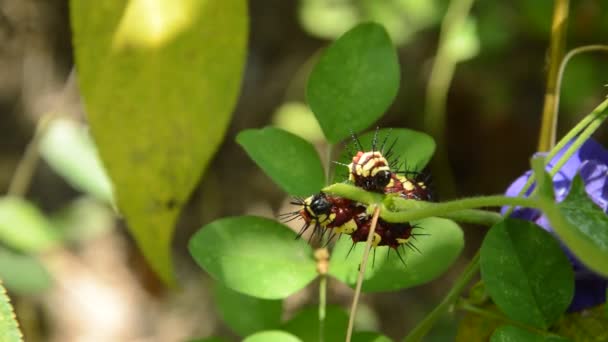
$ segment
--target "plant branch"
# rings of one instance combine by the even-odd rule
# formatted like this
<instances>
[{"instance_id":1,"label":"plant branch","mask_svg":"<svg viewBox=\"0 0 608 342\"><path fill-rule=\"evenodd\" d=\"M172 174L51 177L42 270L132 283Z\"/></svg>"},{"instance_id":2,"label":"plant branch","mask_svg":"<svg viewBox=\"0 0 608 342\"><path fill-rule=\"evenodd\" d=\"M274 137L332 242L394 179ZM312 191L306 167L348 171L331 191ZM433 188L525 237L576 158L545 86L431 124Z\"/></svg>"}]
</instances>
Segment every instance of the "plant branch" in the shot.
<instances>
[{"instance_id":1,"label":"plant branch","mask_svg":"<svg viewBox=\"0 0 608 342\"><path fill-rule=\"evenodd\" d=\"M549 52L549 59L548 72L542 118L540 134L538 146L538 151L550 151L555 144L557 123L557 109L559 92L558 82L560 65L563 58L566 41L567 23L569 12L569 0L555 0L551 33Z\"/></svg>"},{"instance_id":2,"label":"plant branch","mask_svg":"<svg viewBox=\"0 0 608 342\"><path fill-rule=\"evenodd\" d=\"M511 197L500 195L486 196L474 197L457 200L430 205L423 208L398 212L386 210L382 210L381 217L388 222L408 222L432 216L441 216L453 212L482 207L501 206L509 205L535 208L539 208L539 202L532 198L522 197Z\"/></svg>"},{"instance_id":3,"label":"plant branch","mask_svg":"<svg viewBox=\"0 0 608 342\"><path fill-rule=\"evenodd\" d=\"M364 254L363 254L358 277L351 307L347 331L346 342L350 342L351 340L354 326L354 322L356 314L363 281L370 252L375 231L380 213L380 207L376 206L372 217L371 226L368 235L365 247Z\"/></svg>"},{"instance_id":4,"label":"plant branch","mask_svg":"<svg viewBox=\"0 0 608 342\"><path fill-rule=\"evenodd\" d=\"M447 197L454 197L456 193L456 188L447 155L447 150L445 142L446 108L448 92L458 60L448 47L449 40L464 24L472 6L474 0L452 0L449 4L447 11L442 23L437 53L434 59L426 90L426 97L424 123L425 130L433 136L436 142L437 149L434 161L438 178L442 179L440 192Z\"/></svg>"}]
</instances>

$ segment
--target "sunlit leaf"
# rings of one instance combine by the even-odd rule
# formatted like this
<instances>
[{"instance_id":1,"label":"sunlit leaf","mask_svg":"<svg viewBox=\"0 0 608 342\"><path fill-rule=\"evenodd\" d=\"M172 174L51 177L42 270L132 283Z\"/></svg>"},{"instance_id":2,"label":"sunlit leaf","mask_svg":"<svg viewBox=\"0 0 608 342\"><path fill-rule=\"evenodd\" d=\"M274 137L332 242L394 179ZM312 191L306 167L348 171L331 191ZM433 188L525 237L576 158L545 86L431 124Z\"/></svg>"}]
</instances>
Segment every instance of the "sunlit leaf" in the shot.
<instances>
[{"instance_id":1,"label":"sunlit leaf","mask_svg":"<svg viewBox=\"0 0 608 342\"><path fill-rule=\"evenodd\" d=\"M298 136L276 128L269 127L261 129L251 129L240 132L237 137L237 141L246 151L251 158L283 189L290 194L298 196L306 196L318 192L325 183L324 170L318 155L313 145Z\"/></svg>"},{"instance_id":2,"label":"sunlit leaf","mask_svg":"<svg viewBox=\"0 0 608 342\"><path fill-rule=\"evenodd\" d=\"M56 119L49 123L48 129L40 140L40 154L50 166L68 182L77 189L84 191L105 202L112 202L112 186L100 161L95 147L84 125L65 119Z\"/></svg>"},{"instance_id":3,"label":"sunlit leaf","mask_svg":"<svg viewBox=\"0 0 608 342\"><path fill-rule=\"evenodd\" d=\"M213 222L200 229L191 239L189 243L189 251L199 265L213 277L224 285L236 291L255 297L269 299L277 299L284 298L303 288L317 276L315 263L310 246L304 241L295 239L296 235L292 230L274 220L251 216L224 218Z\"/></svg>"},{"instance_id":4,"label":"sunlit leaf","mask_svg":"<svg viewBox=\"0 0 608 342\"><path fill-rule=\"evenodd\" d=\"M492 227L484 239L480 252L480 268L485 287L493 300L504 313L514 320L541 328L548 328L566 311L572 299L574 291L574 276L572 268L558 241L550 234L532 222L514 219L506 219Z\"/></svg>"},{"instance_id":5,"label":"sunlit leaf","mask_svg":"<svg viewBox=\"0 0 608 342\"><path fill-rule=\"evenodd\" d=\"M477 32L476 21L469 16L466 21L448 36L445 48L455 61L460 62L465 61L474 57L479 53L479 40Z\"/></svg>"},{"instance_id":6,"label":"sunlit leaf","mask_svg":"<svg viewBox=\"0 0 608 342\"><path fill-rule=\"evenodd\" d=\"M307 100L325 135L331 143L336 143L348 136L351 131L358 132L366 128L383 115L392 103L398 91L400 76L397 54L387 33L382 26L372 23L366 23L357 26L346 33L331 45L320 58L310 76L307 88Z\"/></svg>"},{"instance_id":7,"label":"sunlit leaf","mask_svg":"<svg viewBox=\"0 0 608 342\"><path fill-rule=\"evenodd\" d=\"M293 335L283 331L273 330L275 331L266 331L257 333L249 336L242 341L244 342L300 342L302 341Z\"/></svg>"},{"instance_id":8,"label":"sunlit leaf","mask_svg":"<svg viewBox=\"0 0 608 342\"><path fill-rule=\"evenodd\" d=\"M31 255L17 253L0 246L0 278L6 287L14 293L24 295L38 294L48 289L52 286L52 280L50 274L41 262L35 257Z\"/></svg>"},{"instance_id":9,"label":"sunlit leaf","mask_svg":"<svg viewBox=\"0 0 608 342\"><path fill-rule=\"evenodd\" d=\"M44 251L55 246L59 243L59 236L43 213L31 203L21 198L15 197L4 197L0 199L0 240L13 248L27 253Z\"/></svg>"},{"instance_id":10,"label":"sunlit leaf","mask_svg":"<svg viewBox=\"0 0 608 342\"><path fill-rule=\"evenodd\" d=\"M407 288L423 284L436 278L445 272L453 263L460 254L464 245L463 232L457 224L450 220L438 218L429 218L416 222L421 228L419 232L429 235L418 236L412 242L415 248L410 249L404 246L399 252L405 261L405 267L393 249L389 251L389 247L379 247L371 251L363 284L363 290L367 292L390 291ZM364 243L357 243L351 252L352 242L349 236L342 234L331 256L329 273L333 276L352 287L355 286L365 245Z\"/></svg>"},{"instance_id":11,"label":"sunlit leaf","mask_svg":"<svg viewBox=\"0 0 608 342\"><path fill-rule=\"evenodd\" d=\"M219 284L215 286L214 297L219 313L226 325L241 336L246 336L262 330L275 328L279 326L281 320L282 306L282 301L278 300L268 300L256 298L239 293Z\"/></svg>"},{"instance_id":12,"label":"sunlit leaf","mask_svg":"<svg viewBox=\"0 0 608 342\"><path fill-rule=\"evenodd\" d=\"M392 342L393 340L383 335L379 334L375 332L357 332L355 333L354 333L351 341L354 342Z\"/></svg>"},{"instance_id":13,"label":"sunlit leaf","mask_svg":"<svg viewBox=\"0 0 608 342\"><path fill-rule=\"evenodd\" d=\"M95 238L110 231L115 225L114 219L115 215L111 208L97 201L87 197L82 197L71 202L65 207L51 216L50 220L64 241L71 242L78 242Z\"/></svg>"},{"instance_id":14,"label":"sunlit leaf","mask_svg":"<svg viewBox=\"0 0 608 342\"><path fill-rule=\"evenodd\" d=\"M129 0L93 1L71 0L70 4L75 58L79 81L92 133L101 158L114 186L116 201L142 251L155 271L169 284L174 282L169 249L175 222L180 211L223 138L238 94L245 56L247 32L247 3L242 0L209 1L197 0Z\"/></svg>"},{"instance_id":15,"label":"sunlit leaf","mask_svg":"<svg viewBox=\"0 0 608 342\"><path fill-rule=\"evenodd\" d=\"M273 124L279 128L299 136L311 142L324 140L323 133L313 113L306 104L299 102L285 102L276 111L273 118Z\"/></svg>"},{"instance_id":16,"label":"sunlit leaf","mask_svg":"<svg viewBox=\"0 0 608 342\"><path fill-rule=\"evenodd\" d=\"M303 342L316 342L321 340L319 337L319 312L318 307L310 307L302 310L295 315L291 320L284 324L282 329L296 336ZM348 316L345 310L337 306L330 305L326 307L326 313L324 327L324 341L344 341L346 337L346 331L348 324Z\"/></svg>"},{"instance_id":17,"label":"sunlit leaf","mask_svg":"<svg viewBox=\"0 0 608 342\"><path fill-rule=\"evenodd\" d=\"M20 330L19 331L19 326L16 320L14 312L9 299L4 288L0 281L0 341L7 342L19 342L23 341L23 336Z\"/></svg>"}]
</instances>

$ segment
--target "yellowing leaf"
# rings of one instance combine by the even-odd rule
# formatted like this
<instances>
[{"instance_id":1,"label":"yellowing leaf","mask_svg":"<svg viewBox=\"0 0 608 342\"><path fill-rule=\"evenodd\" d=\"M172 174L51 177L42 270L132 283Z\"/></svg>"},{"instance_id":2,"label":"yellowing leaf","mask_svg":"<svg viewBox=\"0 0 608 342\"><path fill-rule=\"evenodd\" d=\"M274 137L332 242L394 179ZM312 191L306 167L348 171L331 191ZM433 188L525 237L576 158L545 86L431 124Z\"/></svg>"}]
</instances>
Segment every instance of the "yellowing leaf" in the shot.
<instances>
[{"instance_id":1,"label":"yellowing leaf","mask_svg":"<svg viewBox=\"0 0 608 342\"><path fill-rule=\"evenodd\" d=\"M245 0L210 1L206 0L111 0L103 1L71 0L71 16L77 69L92 134L105 167L113 183L116 201L143 253L156 271L166 282L173 283L170 255L170 243L175 222L182 207L223 138L238 94L244 62L247 32L247 9Z\"/></svg>"}]
</instances>

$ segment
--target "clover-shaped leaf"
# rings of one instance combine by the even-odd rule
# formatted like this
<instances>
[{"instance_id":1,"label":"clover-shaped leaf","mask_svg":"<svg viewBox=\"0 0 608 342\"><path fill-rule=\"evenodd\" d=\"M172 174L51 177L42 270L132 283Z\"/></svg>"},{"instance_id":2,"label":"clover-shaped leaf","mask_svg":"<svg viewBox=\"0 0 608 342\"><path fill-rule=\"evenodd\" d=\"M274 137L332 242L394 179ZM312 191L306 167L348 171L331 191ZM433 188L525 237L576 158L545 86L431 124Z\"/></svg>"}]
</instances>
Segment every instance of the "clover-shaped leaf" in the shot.
<instances>
[{"instance_id":1,"label":"clover-shaped leaf","mask_svg":"<svg viewBox=\"0 0 608 342\"><path fill-rule=\"evenodd\" d=\"M312 144L300 137L279 128L267 127L262 129L251 129L240 132L237 137L237 141L254 161L273 181L290 194L298 196L307 196L320 190L325 182L324 170L317 152Z\"/></svg>"},{"instance_id":2,"label":"clover-shaped leaf","mask_svg":"<svg viewBox=\"0 0 608 342\"><path fill-rule=\"evenodd\" d=\"M284 298L303 288L317 276L315 264L310 246L304 241L295 239L296 235L292 230L274 220L252 216L242 216L219 219L201 228L191 239L189 243L189 251L199 265L213 277L224 285L236 291L255 297L269 299L277 299Z\"/></svg>"},{"instance_id":3,"label":"clover-shaped leaf","mask_svg":"<svg viewBox=\"0 0 608 342\"><path fill-rule=\"evenodd\" d=\"M431 281L446 271L453 263L460 254L464 245L463 233L461 229L455 222L445 219L433 217L414 222L422 228L418 231L427 235L417 236L412 242L415 248L410 249L403 247L400 252L405 262L405 267L395 251L385 247L378 247L371 253L371 259L368 263L362 289L367 292L372 292L398 290L415 286ZM350 253L352 242L349 236L342 235L337 243L330 261L330 274L350 286L355 286L365 245L364 243L357 243Z\"/></svg>"},{"instance_id":4,"label":"clover-shaped leaf","mask_svg":"<svg viewBox=\"0 0 608 342\"><path fill-rule=\"evenodd\" d=\"M506 219L492 227L484 239L480 252L481 275L487 291L494 301L505 314L514 320L541 328L548 328L563 314L572 300L574 289L574 274L568 259L562 250L557 240L550 234L532 222L514 219Z\"/></svg>"},{"instance_id":5,"label":"clover-shaped leaf","mask_svg":"<svg viewBox=\"0 0 608 342\"><path fill-rule=\"evenodd\" d=\"M393 101L399 88L400 74L396 51L385 29L380 25L373 23L364 23L353 28L338 39L323 53L310 75L307 88L307 100L327 139L332 143L336 143L348 136L351 130L357 132L367 128L387 110Z\"/></svg>"}]
</instances>

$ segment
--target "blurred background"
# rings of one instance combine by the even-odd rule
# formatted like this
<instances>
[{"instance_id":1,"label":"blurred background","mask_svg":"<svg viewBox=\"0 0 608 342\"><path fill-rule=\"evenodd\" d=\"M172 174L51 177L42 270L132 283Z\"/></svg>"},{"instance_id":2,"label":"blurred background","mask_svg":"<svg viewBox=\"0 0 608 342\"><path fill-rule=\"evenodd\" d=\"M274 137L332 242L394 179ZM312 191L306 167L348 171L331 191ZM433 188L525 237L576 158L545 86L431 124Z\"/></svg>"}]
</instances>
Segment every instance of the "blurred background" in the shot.
<instances>
[{"instance_id":1,"label":"blurred background","mask_svg":"<svg viewBox=\"0 0 608 342\"><path fill-rule=\"evenodd\" d=\"M74 76L68 0L0 0L0 189L15 191L15 182L32 181L21 188L31 203L15 202L12 214L0 211L0 217L52 225L53 237L38 237L60 242L62 248L44 254L17 252L10 243L0 242L0 276L9 290L27 341L180 341L214 335L238 340L236 333L223 323L214 300L213 282L192 262L186 247L189 237L201 226L223 216L249 214L274 217L288 208L286 195L258 169L233 139L243 129L275 125L296 132L324 150L323 137L305 103L306 78L319 52L342 33L361 21L373 20L384 24L398 48L401 70L401 87L395 103L378 125L382 127L404 127L423 130L426 88L437 47L441 21L447 8L447 0L257 0L249 2L250 32L247 62L239 101L224 141L182 214L174 240L174 261L181 287L178 291L167 291L147 266L120 219L115 214L109 202L109 188L86 131L86 121ZM546 57L553 5L552 0L483 1L476 2L464 29L454 38L452 49L458 62L448 95L445 145L458 196L500 193L527 168L529 156L536 150L546 75ZM465 227L467 250L451 271L428 285L400 292L364 295L358 327L381 331L393 338L400 338L436 304L478 246L484 231L478 227ZM608 79L608 55L592 54L574 58L564 73L558 131L558 137L605 98ZM597 0L572 1L566 49L605 42L608 31L608 2ZM285 301L283 315L287 319L297 311L317 302L316 283ZM348 307L353 291L330 281L329 303ZM453 340L459 320L449 319L436 328L429 340ZM37 128L45 125L45 132L36 143L39 152L28 147ZM24 169L16 169L24 157L34 161ZM61 120L45 121L51 111L60 113ZM605 129L596 138L606 142Z\"/></svg>"}]
</instances>

